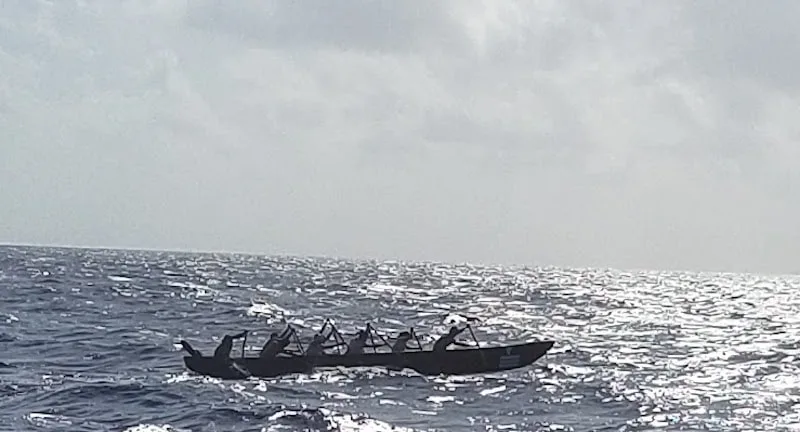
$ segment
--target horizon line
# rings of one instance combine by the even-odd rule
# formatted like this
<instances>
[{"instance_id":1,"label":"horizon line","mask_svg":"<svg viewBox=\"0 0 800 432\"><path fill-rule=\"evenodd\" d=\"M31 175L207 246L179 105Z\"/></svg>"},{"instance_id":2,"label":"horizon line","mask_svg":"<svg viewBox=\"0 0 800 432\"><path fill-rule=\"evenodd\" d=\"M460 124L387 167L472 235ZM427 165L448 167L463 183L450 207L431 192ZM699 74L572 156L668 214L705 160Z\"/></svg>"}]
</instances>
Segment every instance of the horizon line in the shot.
<instances>
[{"instance_id":1,"label":"horizon line","mask_svg":"<svg viewBox=\"0 0 800 432\"><path fill-rule=\"evenodd\" d=\"M540 264L472 262L468 261L444 260L428 260L358 256L333 255L285 252L277 253L214 249L172 248L157 248L142 246L107 246L51 243L5 242L0 241L0 247L46 248L61 249L96 250L161 253L173 253L203 255L239 255L271 258L301 258L322 259L357 262L421 264L440 264L458 266L515 268L538 269L554 268L559 269L626 272L685 273L691 273L701 275L739 275L762 276L785 276L798 277L800 273L758 272L744 272L713 270L665 269L625 268L610 266Z\"/></svg>"}]
</instances>

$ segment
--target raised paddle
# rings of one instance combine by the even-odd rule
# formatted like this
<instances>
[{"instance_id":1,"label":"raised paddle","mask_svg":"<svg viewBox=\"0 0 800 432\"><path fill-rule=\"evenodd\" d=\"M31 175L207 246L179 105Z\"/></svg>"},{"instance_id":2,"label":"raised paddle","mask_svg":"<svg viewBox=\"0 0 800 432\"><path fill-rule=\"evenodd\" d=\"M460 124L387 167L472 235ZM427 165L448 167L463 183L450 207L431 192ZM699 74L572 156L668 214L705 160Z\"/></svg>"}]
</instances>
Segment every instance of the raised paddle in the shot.
<instances>
[{"instance_id":1,"label":"raised paddle","mask_svg":"<svg viewBox=\"0 0 800 432\"><path fill-rule=\"evenodd\" d=\"M479 342L476 337L472 328L468 323L467 327L469 330L475 342L479 352L481 356L482 362L485 368L486 366L487 368L487 364L484 353L481 349L480 351L480 346Z\"/></svg>"},{"instance_id":2,"label":"raised paddle","mask_svg":"<svg viewBox=\"0 0 800 432\"><path fill-rule=\"evenodd\" d=\"M333 327L333 325L331 322L330 318L326 318L322 327L319 331L320 334L324 331L327 326L330 325Z\"/></svg>"},{"instance_id":3,"label":"raised paddle","mask_svg":"<svg viewBox=\"0 0 800 432\"><path fill-rule=\"evenodd\" d=\"M384 344L385 345L390 349L391 354L392 354L401 360L403 359L402 352L393 352L392 347L385 338L378 333L376 329L370 325L370 328L374 331L375 335L379 337ZM402 368L405 367L402 362L403 361L400 361L398 367Z\"/></svg>"},{"instance_id":4,"label":"raised paddle","mask_svg":"<svg viewBox=\"0 0 800 432\"><path fill-rule=\"evenodd\" d=\"M331 322L330 326L335 339L336 339L337 343L336 348L337 346L337 353L342 356L341 347L347 344L344 338L335 326Z\"/></svg>"},{"instance_id":5,"label":"raised paddle","mask_svg":"<svg viewBox=\"0 0 800 432\"><path fill-rule=\"evenodd\" d=\"M390 348L391 348L391 345L387 342L385 338L383 338L371 324L368 324L371 334L373 333L380 338L384 345L385 345Z\"/></svg>"},{"instance_id":6,"label":"raised paddle","mask_svg":"<svg viewBox=\"0 0 800 432\"><path fill-rule=\"evenodd\" d=\"M247 339L248 333L248 332L246 329L244 332L241 350L241 358L244 359L245 357L245 347Z\"/></svg>"},{"instance_id":7,"label":"raised paddle","mask_svg":"<svg viewBox=\"0 0 800 432\"><path fill-rule=\"evenodd\" d=\"M292 328L292 333L295 339L295 341L304 356L305 354L305 349L302 344L296 331Z\"/></svg>"},{"instance_id":8,"label":"raised paddle","mask_svg":"<svg viewBox=\"0 0 800 432\"><path fill-rule=\"evenodd\" d=\"M374 353L377 353L377 349L378 347L375 343L374 337L373 333L376 333L375 329L372 327L371 323L367 323L367 331L369 335L372 348ZM384 341L382 337L380 338L382 339L384 344L388 345L385 340Z\"/></svg>"},{"instance_id":9,"label":"raised paddle","mask_svg":"<svg viewBox=\"0 0 800 432\"><path fill-rule=\"evenodd\" d=\"M326 318L326 319L321 329L316 333L322 335L326 327L329 326L331 327L331 334L337 342L336 349L337 347L337 353L341 355L341 343L344 343L344 341L340 334L338 330L332 322L331 318Z\"/></svg>"},{"instance_id":10,"label":"raised paddle","mask_svg":"<svg viewBox=\"0 0 800 432\"><path fill-rule=\"evenodd\" d=\"M415 330L412 326L410 329L411 334L414 336L414 337L418 345L418 349L419 351L423 351L423 347L422 346Z\"/></svg>"}]
</instances>

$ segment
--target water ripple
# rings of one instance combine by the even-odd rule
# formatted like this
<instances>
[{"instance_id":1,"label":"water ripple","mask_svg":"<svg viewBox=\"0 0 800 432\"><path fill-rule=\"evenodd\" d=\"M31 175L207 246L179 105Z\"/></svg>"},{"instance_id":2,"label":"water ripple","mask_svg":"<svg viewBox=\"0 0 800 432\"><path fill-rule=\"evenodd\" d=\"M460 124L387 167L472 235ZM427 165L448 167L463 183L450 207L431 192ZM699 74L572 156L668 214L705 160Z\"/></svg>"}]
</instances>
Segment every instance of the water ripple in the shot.
<instances>
[{"instance_id":1,"label":"water ripple","mask_svg":"<svg viewBox=\"0 0 800 432\"><path fill-rule=\"evenodd\" d=\"M658 428L731 431L747 429L796 430L800 423L797 336L800 331L800 279L792 277L676 272L627 272L599 269L535 268L337 260L318 258L47 248L2 247L0 281L6 289L0 309L0 348L0 410L9 414L0 419L0 429L168 431L207 429L244 431L279 430L650 430ZM269 333L290 322L306 331L305 339L329 317L347 334L371 320L387 337L413 326L426 344L454 323L472 321L482 346L538 338L558 341L549 354L530 368L476 377L424 377L410 371L394 372L382 368L318 371L312 374L232 383L188 374L183 368L178 340L187 339L208 354L224 334L251 328L246 350L257 351Z\"/></svg>"}]
</instances>

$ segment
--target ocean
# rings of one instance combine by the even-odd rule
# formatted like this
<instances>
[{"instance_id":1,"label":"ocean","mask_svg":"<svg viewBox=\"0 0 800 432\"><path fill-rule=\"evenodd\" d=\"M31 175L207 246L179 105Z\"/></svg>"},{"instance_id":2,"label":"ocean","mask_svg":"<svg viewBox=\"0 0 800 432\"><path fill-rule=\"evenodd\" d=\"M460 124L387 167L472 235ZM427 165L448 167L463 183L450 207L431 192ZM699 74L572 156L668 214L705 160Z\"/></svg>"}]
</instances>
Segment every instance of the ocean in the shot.
<instances>
[{"instance_id":1,"label":"ocean","mask_svg":"<svg viewBox=\"0 0 800 432\"><path fill-rule=\"evenodd\" d=\"M0 431L424 431L489 431L800 430L800 387L797 341L800 330L800 278L793 276L492 266L366 261L317 258L4 246L0 250ZM528 368L480 376L438 377L382 369L320 370L312 374L228 382L194 375L184 368L179 342L182 338L209 355L223 335L249 330L246 350L257 352L270 333L291 322L307 341L328 317L343 334L352 334L369 321L387 337L413 326L426 344L453 324L473 317L475 334L482 344L492 345L541 339L556 341L549 353Z\"/></svg>"}]
</instances>

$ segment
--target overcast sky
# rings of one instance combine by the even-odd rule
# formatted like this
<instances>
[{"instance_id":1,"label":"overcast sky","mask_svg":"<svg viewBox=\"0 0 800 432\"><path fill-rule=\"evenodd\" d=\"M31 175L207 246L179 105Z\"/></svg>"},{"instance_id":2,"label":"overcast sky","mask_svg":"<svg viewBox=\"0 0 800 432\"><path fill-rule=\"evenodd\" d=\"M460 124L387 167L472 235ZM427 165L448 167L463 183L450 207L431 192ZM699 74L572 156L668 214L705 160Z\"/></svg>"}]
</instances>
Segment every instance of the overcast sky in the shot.
<instances>
[{"instance_id":1,"label":"overcast sky","mask_svg":"<svg viewBox=\"0 0 800 432\"><path fill-rule=\"evenodd\" d=\"M0 242L224 251L490 263L631 268L783 272L800 271L800 80L800 1L711 1L414 1L202 0L76 1L0 0Z\"/></svg>"}]
</instances>

